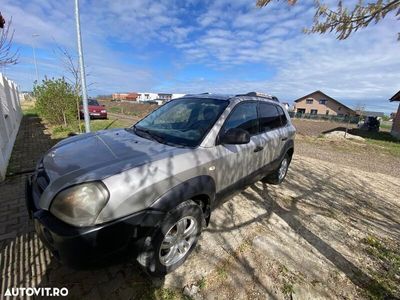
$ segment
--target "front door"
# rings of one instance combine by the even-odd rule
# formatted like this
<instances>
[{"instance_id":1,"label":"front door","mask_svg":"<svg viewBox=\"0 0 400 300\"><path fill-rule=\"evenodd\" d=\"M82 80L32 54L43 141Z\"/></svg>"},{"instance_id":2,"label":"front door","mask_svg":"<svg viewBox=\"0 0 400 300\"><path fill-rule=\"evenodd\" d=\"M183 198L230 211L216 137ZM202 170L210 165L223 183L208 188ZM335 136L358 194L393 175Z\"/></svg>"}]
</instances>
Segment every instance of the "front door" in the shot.
<instances>
[{"instance_id":1,"label":"front door","mask_svg":"<svg viewBox=\"0 0 400 300\"><path fill-rule=\"evenodd\" d=\"M232 112L228 117L224 125L221 130L220 135L232 128L240 128L248 131L251 136L251 140L248 144L234 145L226 145L220 144L216 146L219 159L216 163L217 179L217 191L220 191L239 182L240 180L245 178L254 172L258 169L262 158L262 151L258 151L260 143L260 138L258 135L257 101L247 101L238 104L234 107Z\"/></svg>"}]
</instances>

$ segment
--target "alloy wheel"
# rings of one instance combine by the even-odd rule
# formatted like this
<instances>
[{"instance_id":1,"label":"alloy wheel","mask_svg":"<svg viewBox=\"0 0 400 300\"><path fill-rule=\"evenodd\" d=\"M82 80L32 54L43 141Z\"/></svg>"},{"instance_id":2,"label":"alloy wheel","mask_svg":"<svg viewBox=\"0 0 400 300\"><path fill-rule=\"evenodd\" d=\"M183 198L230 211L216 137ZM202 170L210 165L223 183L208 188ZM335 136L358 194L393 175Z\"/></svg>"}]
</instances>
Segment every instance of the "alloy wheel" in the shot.
<instances>
[{"instance_id":1,"label":"alloy wheel","mask_svg":"<svg viewBox=\"0 0 400 300\"><path fill-rule=\"evenodd\" d=\"M195 218L190 216L186 216L177 221L168 231L165 236L163 241L162 241L159 253L159 258L161 263L166 266L170 266L178 262L186 256L195 240L198 230L198 223Z\"/></svg>"}]
</instances>

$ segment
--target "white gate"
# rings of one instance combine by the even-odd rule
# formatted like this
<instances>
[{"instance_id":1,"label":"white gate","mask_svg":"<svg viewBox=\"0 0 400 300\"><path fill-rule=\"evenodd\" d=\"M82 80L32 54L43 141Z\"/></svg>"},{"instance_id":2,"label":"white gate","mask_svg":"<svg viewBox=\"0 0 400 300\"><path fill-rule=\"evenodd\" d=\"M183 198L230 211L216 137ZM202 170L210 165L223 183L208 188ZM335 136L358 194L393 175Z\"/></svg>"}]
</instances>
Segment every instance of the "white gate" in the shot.
<instances>
[{"instance_id":1,"label":"white gate","mask_svg":"<svg viewBox=\"0 0 400 300\"><path fill-rule=\"evenodd\" d=\"M22 117L22 113L20 105L18 89L15 83L5 77L0 72L0 181L4 180L8 164L12 151Z\"/></svg>"}]
</instances>

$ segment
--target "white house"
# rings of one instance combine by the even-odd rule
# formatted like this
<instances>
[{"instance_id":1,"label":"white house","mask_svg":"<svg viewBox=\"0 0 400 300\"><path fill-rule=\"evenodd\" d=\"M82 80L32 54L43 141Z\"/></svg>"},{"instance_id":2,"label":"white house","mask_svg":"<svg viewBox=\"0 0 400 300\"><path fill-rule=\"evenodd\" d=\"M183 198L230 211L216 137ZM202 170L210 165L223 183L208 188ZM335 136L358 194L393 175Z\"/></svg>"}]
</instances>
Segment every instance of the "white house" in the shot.
<instances>
[{"instance_id":1,"label":"white house","mask_svg":"<svg viewBox=\"0 0 400 300\"><path fill-rule=\"evenodd\" d=\"M185 95L185 94L164 93L141 92L137 94L139 95L136 101L140 102L155 101L160 105L167 101L181 97Z\"/></svg>"},{"instance_id":2,"label":"white house","mask_svg":"<svg viewBox=\"0 0 400 300\"><path fill-rule=\"evenodd\" d=\"M137 101L142 102L150 101L154 101L154 100L158 99L158 93L144 92L139 92L138 94Z\"/></svg>"}]
</instances>

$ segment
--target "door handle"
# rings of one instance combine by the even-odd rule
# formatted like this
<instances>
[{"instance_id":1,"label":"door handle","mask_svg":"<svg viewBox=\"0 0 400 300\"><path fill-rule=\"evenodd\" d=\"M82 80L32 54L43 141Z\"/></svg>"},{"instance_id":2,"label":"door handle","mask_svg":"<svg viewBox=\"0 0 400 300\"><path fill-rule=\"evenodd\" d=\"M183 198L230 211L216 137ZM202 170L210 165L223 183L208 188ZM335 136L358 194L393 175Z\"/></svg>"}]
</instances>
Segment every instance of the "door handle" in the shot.
<instances>
[{"instance_id":1,"label":"door handle","mask_svg":"<svg viewBox=\"0 0 400 300\"><path fill-rule=\"evenodd\" d=\"M263 150L264 147L260 146L257 146L254 150L254 152L258 152L262 150Z\"/></svg>"},{"instance_id":2,"label":"door handle","mask_svg":"<svg viewBox=\"0 0 400 300\"><path fill-rule=\"evenodd\" d=\"M285 137L280 140L284 141L288 140L288 137Z\"/></svg>"}]
</instances>

